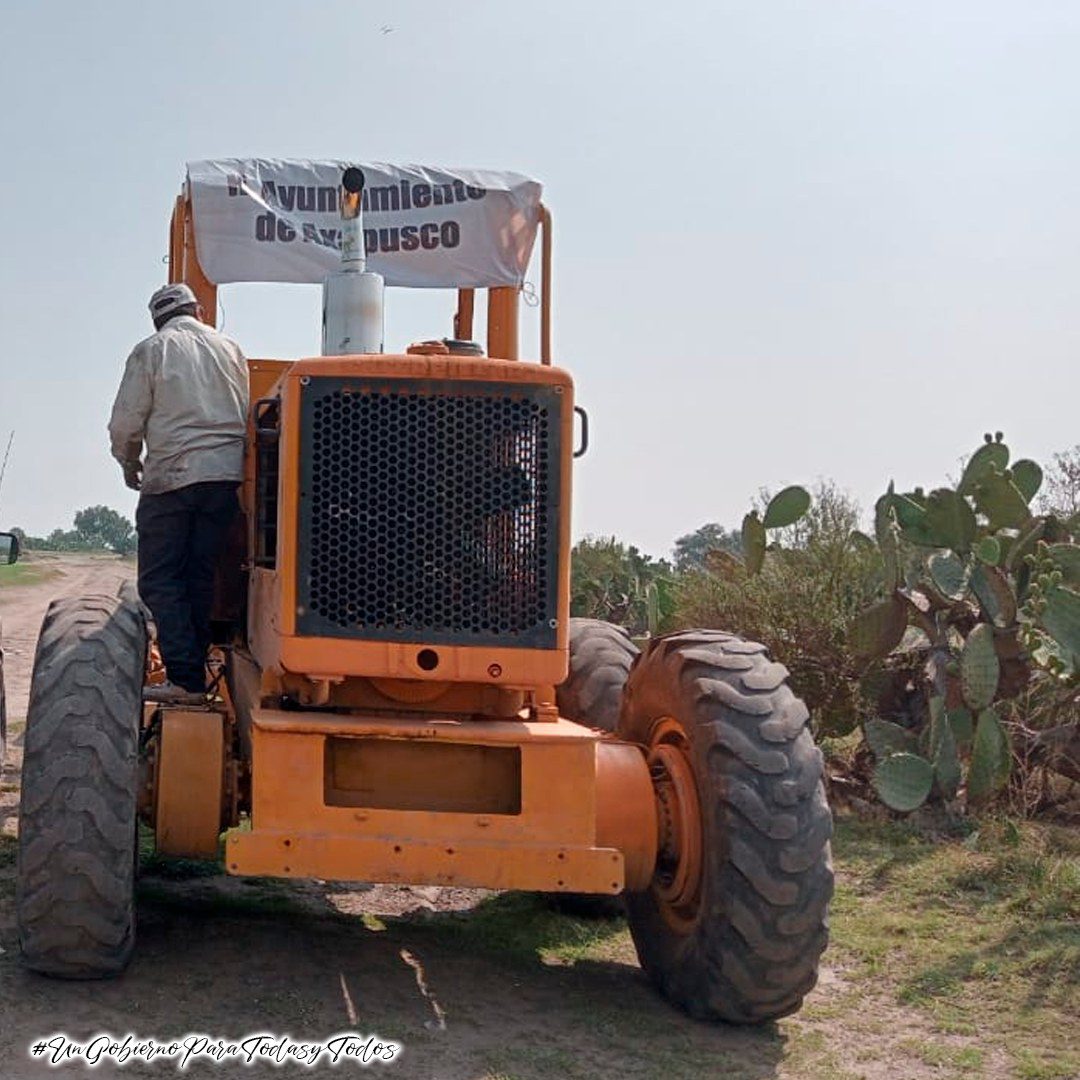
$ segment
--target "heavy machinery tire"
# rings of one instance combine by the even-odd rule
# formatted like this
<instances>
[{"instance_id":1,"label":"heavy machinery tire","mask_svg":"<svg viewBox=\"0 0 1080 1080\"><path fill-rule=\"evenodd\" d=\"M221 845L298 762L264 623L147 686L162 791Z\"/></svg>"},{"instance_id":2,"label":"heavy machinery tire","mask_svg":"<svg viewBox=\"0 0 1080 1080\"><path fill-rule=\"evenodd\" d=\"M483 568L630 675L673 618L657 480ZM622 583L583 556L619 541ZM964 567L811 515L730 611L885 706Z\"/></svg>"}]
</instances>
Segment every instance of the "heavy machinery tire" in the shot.
<instances>
[{"instance_id":1,"label":"heavy machinery tire","mask_svg":"<svg viewBox=\"0 0 1080 1080\"><path fill-rule=\"evenodd\" d=\"M578 723L610 732L616 730L623 690L632 664L639 651L625 630L611 623L595 619L571 618L569 632L569 673L565 682L556 689L556 702L561 716Z\"/></svg>"},{"instance_id":2,"label":"heavy machinery tire","mask_svg":"<svg viewBox=\"0 0 1080 1080\"><path fill-rule=\"evenodd\" d=\"M25 737L17 866L16 913L23 959L30 968L47 975L66 978L96 978L117 974L127 965L133 950L135 933L134 884L136 854L138 742L147 641L146 627L139 606L114 595L54 600L45 617L36 650Z\"/></svg>"},{"instance_id":3,"label":"heavy machinery tire","mask_svg":"<svg viewBox=\"0 0 1080 1080\"><path fill-rule=\"evenodd\" d=\"M769 660L764 646L716 631L693 630L653 640L630 673L619 723L619 736L647 747L661 825L657 869L649 891L626 895L629 924L641 963L662 994L694 1016L747 1024L767 1021L795 1012L816 981L819 958L827 943L827 910L834 886L829 841L833 827L822 780L823 761L808 728L808 710L786 685L787 669Z\"/></svg>"},{"instance_id":4,"label":"heavy machinery tire","mask_svg":"<svg viewBox=\"0 0 1080 1080\"><path fill-rule=\"evenodd\" d=\"M2 653L0 653L0 779L3 775L6 755L7 712L3 668L3 660Z\"/></svg>"}]
</instances>

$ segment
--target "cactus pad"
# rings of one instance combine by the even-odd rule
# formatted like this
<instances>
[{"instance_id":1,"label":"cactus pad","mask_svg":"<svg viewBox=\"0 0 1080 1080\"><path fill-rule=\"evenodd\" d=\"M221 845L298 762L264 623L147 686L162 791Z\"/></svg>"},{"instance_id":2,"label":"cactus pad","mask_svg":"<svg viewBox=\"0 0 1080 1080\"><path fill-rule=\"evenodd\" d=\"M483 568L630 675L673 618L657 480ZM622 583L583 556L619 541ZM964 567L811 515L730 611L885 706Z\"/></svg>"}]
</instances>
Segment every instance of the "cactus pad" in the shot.
<instances>
[{"instance_id":1,"label":"cactus pad","mask_svg":"<svg viewBox=\"0 0 1080 1080\"><path fill-rule=\"evenodd\" d=\"M999 790L1007 782L1011 769L1011 756L1008 738L993 709L989 708L982 711L979 715L975 730L968 776L968 799L974 801L980 800Z\"/></svg>"},{"instance_id":2,"label":"cactus pad","mask_svg":"<svg viewBox=\"0 0 1080 1080\"><path fill-rule=\"evenodd\" d=\"M786 527L793 524L805 515L810 508L811 500L810 494L800 486L790 486L780 492L770 500L765 512L763 523L765 529Z\"/></svg>"},{"instance_id":3,"label":"cactus pad","mask_svg":"<svg viewBox=\"0 0 1080 1080\"><path fill-rule=\"evenodd\" d=\"M951 726L946 717L939 727L940 732L933 760L934 774L942 795L947 799L953 799L959 787L961 772L957 750Z\"/></svg>"},{"instance_id":4,"label":"cactus pad","mask_svg":"<svg viewBox=\"0 0 1080 1080\"><path fill-rule=\"evenodd\" d=\"M741 537L742 547L747 569L751 575L757 574L761 569L764 561L766 545L766 537L765 528L755 512L751 512L745 516L742 524Z\"/></svg>"},{"instance_id":5,"label":"cactus pad","mask_svg":"<svg viewBox=\"0 0 1080 1080\"><path fill-rule=\"evenodd\" d=\"M867 609L856 618L849 629L849 643L855 655L866 660L886 656L900 643L907 625L907 605L903 599L894 595L888 599Z\"/></svg>"},{"instance_id":6,"label":"cactus pad","mask_svg":"<svg viewBox=\"0 0 1080 1080\"><path fill-rule=\"evenodd\" d=\"M963 752L969 748L972 742L974 729L974 721L971 713L965 706L957 709L949 710L947 716L952 733L954 743L958 751Z\"/></svg>"},{"instance_id":7,"label":"cactus pad","mask_svg":"<svg viewBox=\"0 0 1080 1080\"><path fill-rule=\"evenodd\" d=\"M888 807L901 812L908 812L915 809L924 802L929 794L934 778L934 767L926 759L910 753L895 753L878 762L873 779L873 784L879 796Z\"/></svg>"},{"instance_id":8,"label":"cactus pad","mask_svg":"<svg viewBox=\"0 0 1080 1080\"><path fill-rule=\"evenodd\" d=\"M873 717L864 722L864 733L867 742L876 759L881 760L895 753L915 751L917 741L914 733L892 722Z\"/></svg>"},{"instance_id":9,"label":"cactus pad","mask_svg":"<svg viewBox=\"0 0 1080 1080\"><path fill-rule=\"evenodd\" d=\"M951 489L942 488L930 493L922 521L922 526L928 539L933 546L947 548L960 553L969 551L975 535L976 527L975 515L966 499Z\"/></svg>"},{"instance_id":10,"label":"cactus pad","mask_svg":"<svg viewBox=\"0 0 1080 1080\"><path fill-rule=\"evenodd\" d=\"M1080 593L1059 585L1054 585L1045 592L1045 609L1041 612L1040 621L1043 627L1065 653L1071 656L1074 664L1080 663Z\"/></svg>"},{"instance_id":11,"label":"cactus pad","mask_svg":"<svg viewBox=\"0 0 1080 1080\"><path fill-rule=\"evenodd\" d=\"M1043 483L1043 471L1037 463L1028 459L1021 459L1012 465L1012 482L1029 504Z\"/></svg>"},{"instance_id":12,"label":"cactus pad","mask_svg":"<svg viewBox=\"0 0 1080 1080\"><path fill-rule=\"evenodd\" d=\"M978 483L982 482L994 469L1002 473L1007 466L1010 456L1008 447L1000 442L988 442L978 448L968 462L957 490L962 495L973 495Z\"/></svg>"},{"instance_id":13,"label":"cactus pad","mask_svg":"<svg viewBox=\"0 0 1080 1080\"><path fill-rule=\"evenodd\" d=\"M958 601L964 598L968 585L968 569L964 562L953 551L947 552L936 552L927 558L927 568L933 585L945 598Z\"/></svg>"},{"instance_id":14,"label":"cactus pad","mask_svg":"<svg viewBox=\"0 0 1080 1080\"><path fill-rule=\"evenodd\" d=\"M1003 552L1002 545L997 536L989 535L981 538L975 546L975 552L980 561L991 566L996 566L1000 564Z\"/></svg>"},{"instance_id":15,"label":"cactus pad","mask_svg":"<svg viewBox=\"0 0 1080 1080\"><path fill-rule=\"evenodd\" d=\"M971 574L970 585L978 600L984 614L998 627L1005 628L1015 623L1017 616L1017 601L1007 576L995 567L979 563Z\"/></svg>"},{"instance_id":16,"label":"cactus pad","mask_svg":"<svg viewBox=\"0 0 1080 1080\"><path fill-rule=\"evenodd\" d=\"M994 699L999 679L1000 667L994 644L993 629L989 624L981 623L974 627L967 637L960 657L960 672L962 691L965 704L974 711L986 709Z\"/></svg>"},{"instance_id":17,"label":"cactus pad","mask_svg":"<svg viewBox=\"0 0 1080 1080\"><path fill-rule=\"evenodd\" d=\"M1002 472L993 471L975 487L975 500L977 509L986 516L992 529L1024 526L1032 517L1027 501L1010 478Z\"/></svg>"}]
</instances>

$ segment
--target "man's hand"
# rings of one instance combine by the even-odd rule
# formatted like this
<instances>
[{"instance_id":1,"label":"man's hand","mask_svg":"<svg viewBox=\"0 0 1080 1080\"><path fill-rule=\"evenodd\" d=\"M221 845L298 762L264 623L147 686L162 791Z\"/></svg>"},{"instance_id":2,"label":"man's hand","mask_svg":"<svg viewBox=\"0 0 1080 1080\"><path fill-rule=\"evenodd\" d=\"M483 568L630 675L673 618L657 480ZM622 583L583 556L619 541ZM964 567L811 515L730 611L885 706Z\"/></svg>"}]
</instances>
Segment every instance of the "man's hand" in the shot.
<instances>
[{"instance_id":1,"label":"man's hand","mask_svg":"<svg viewBox=\"0 0 1080 1080\"><path fill-rule=\"evenodd\" d=\"M143 465L140 460L126 462L122 465L125 484L129 488L136 491L141 489Z\"/></svg>"}]
</instances>

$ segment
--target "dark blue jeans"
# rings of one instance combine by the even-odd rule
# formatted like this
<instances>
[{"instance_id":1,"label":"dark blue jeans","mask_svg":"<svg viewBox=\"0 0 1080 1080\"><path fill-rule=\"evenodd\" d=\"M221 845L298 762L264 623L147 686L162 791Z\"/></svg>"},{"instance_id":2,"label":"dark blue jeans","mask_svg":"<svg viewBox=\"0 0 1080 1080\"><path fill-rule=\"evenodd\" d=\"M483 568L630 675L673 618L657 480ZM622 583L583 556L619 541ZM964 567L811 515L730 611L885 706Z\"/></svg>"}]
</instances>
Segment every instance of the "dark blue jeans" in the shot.
<instances>
[{"instance_id":1,"label":"dark blue jeans","mask_svg":"<svg viewBox=\"0 0 1080 1080\"><path fill-rule=\"evenodd\" d=\"M206 686L205 660L211 641L210 619L214 592L215 569L230 525L238 511L237 482L204 482L160 494L142 494L135 514L138 538L138 590L155 619L159 644L169 680L189 691L202 692Z\"/></svg>"}]
</instances>

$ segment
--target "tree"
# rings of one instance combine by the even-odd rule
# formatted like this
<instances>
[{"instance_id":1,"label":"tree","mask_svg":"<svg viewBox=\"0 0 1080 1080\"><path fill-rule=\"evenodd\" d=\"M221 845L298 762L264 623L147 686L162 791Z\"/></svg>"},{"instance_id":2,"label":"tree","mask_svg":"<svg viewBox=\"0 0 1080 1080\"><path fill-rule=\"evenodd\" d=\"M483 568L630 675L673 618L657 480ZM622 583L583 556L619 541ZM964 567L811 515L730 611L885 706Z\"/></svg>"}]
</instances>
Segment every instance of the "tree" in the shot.
<instances>
[{"instance_id":1,"label":"tree","mask_svg":"<svg viewBox=\"0 0 1080 1080\"><path fill-rule=\"evenodd\" d=\"M586 537L575 546L572 553L571 592L571 614L614 622L638 636L658 632L674 611L672 568L666 560L658 560L612 537Z\"/></svg>"},{"instance_id":2,"label":"tree","mask_svg":"<svg viewBox=\"0 0 1080 1080\"><path fill-rule=\"evenodd\" d=\"M1044 486L1040 501L1041 509L1046 513L1052 513L1062 518L1068 519L1080 512L1080 443L1071 449L1053 455L1053 462L1046 472Z\"/></svg>"},{"instance_id":3,"label":"tree","mask_svg":"<svg viewBox=\"0 0 1080 1080\"><path fill-rule=\"evenodd\" d=\"M83 509L76 514L74 519L75 533L85 541L87 547L104 547L120 555L127 554L135 550L136 542L134 529L130 521L111 508L101 505Z\"/></svg>"},{"instance_id":4,"label":"tree","mask_svg":"<svg viewBox=\"0 0 1080 1080\"><path fill-rule=\"evenodd\" d=\"M734 530L729 530L717 523L707 523L693 532L680 537L675 541L673 554L676 572L683 573L690 571L700 571L706 569L706 557L710 551L721 550L737 555L741 549L739 533Z\"/></svg>"}]
</instances>

